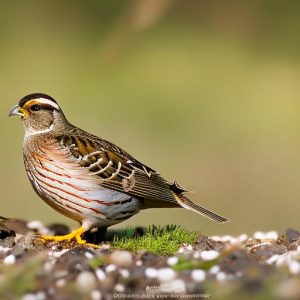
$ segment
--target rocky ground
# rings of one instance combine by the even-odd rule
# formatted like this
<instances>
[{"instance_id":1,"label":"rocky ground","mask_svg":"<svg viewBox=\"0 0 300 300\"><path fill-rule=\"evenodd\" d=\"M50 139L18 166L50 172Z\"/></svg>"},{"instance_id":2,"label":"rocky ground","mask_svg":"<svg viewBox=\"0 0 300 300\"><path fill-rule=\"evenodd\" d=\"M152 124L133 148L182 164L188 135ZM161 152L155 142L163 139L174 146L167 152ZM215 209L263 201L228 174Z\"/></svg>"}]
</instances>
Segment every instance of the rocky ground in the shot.
<instances>
[{"instance_id":1,"label":"rocky ground","mask_svg":"<svg viewBox=\"0 0 300 300\"><path fill-rule=\"evenodd\" d=\"M24 300L69 299L90 299L94 300L107 299L220 299L288 299L300 299L300 233L293 229L287 229L284 235L278 236L277 232L256 232L251 238L244 234L238 237L226 236L218 236L208 237L200 235L193 244L183 244L174 255L161 256L141 249L133 252L112 248L107 237L102 233L102 239L106 239L101 248L93 248L72 243L63 243L45 242L36 238L36 234L65 234L70 231L66 226L57 224L47 227L36 221L30 222L1 218L0 223L0 300L20 299ZM138 234L143 234L142 229L137 229Z\"/></svg>"}]
</instances>

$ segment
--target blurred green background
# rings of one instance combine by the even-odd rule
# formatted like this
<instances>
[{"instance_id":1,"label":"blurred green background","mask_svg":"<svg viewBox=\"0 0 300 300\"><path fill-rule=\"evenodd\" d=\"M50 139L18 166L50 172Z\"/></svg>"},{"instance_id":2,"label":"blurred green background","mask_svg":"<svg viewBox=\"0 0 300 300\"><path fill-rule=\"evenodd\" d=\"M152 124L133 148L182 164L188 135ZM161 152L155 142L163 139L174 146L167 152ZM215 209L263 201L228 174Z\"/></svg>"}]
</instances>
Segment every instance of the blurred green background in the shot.
<instances>
[{"instance_id":1,"label":"blurred green background","mask_svg":"<svg viewBox=\"0 0 300 300\"><path fill-rule=\"evenodd\" d=\"M23 96L32 92L45 92L57 99L71 122L120 146L170 179L175 179L185 187L196 192L191 199L231 219L231 224L218 225L191 212L179 209L154 209L145 211L118 226L176 223L211 235L249 233L259 230L277 230L282 233L287 227L299 227L300 193L300 5L299 1L196 1L150 0L124 1L30 1L0 1L0 23L1 151L1 215L31 220L38 219L46 223L63 222L75 227L75 223L54 211L35 195L25 175L22 158L23 129L20 120L7 118L9 109Z\"/></svg>"}]
</instances>

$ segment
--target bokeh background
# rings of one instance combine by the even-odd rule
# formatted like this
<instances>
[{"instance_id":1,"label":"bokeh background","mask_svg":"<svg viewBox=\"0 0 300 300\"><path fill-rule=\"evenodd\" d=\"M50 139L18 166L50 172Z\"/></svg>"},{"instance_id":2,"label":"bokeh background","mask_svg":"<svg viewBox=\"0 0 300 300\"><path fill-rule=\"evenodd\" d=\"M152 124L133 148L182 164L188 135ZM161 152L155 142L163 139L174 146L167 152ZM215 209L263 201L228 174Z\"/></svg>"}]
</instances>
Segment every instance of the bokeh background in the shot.
<instances>
[{"instance_id":1,"label":"bokeh background","mask_svg":"<svg viewBox=\"0 0 300 300\"><path fill-rule=\"evenodd\" d=\"M177 179L180 184L197 193L190 195L193 200L232 219L230 224L218 225L188 211L179 209L154 209L143 212L118 226L176 223L191 229L197 229L209 235L251 233L257 230L277 230L282 233L288 227L299 228L300 192L300 2L267 0L255 1L201 1L148 0L116 1L58 1L13 1L0 1L0 77L1 193L0 215L31 220L39 219L47 223L64 222L75 228L75 223L52 210L35 195L26 177L22 160L23 129L20 120L7 118L8 111L23 96L32 92L45 92L57 99L71 122L117 144L170 179Z\"/></svg>"}]
</instances>

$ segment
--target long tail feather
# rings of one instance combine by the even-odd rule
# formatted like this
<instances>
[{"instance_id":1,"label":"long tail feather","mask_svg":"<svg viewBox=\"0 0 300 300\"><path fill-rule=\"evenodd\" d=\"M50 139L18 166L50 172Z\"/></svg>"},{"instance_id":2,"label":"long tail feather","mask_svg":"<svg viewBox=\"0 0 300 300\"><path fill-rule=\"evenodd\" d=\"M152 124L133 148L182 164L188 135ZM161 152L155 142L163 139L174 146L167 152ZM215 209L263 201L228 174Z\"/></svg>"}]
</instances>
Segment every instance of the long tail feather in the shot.
<instances>
[{"instance_id":1,"label":"long tail feather","mask_svg":"<svg viewBox=\"0 0 300 300\"><path fill-rule=\"evenodd\" d=\"M221 223L225 223L231 221L209 210L194 203L185 196L181 194L178 195L176 195L176 199L179 205L194 212L202 215L216 222Z\"/></svg>"}]
</instances>

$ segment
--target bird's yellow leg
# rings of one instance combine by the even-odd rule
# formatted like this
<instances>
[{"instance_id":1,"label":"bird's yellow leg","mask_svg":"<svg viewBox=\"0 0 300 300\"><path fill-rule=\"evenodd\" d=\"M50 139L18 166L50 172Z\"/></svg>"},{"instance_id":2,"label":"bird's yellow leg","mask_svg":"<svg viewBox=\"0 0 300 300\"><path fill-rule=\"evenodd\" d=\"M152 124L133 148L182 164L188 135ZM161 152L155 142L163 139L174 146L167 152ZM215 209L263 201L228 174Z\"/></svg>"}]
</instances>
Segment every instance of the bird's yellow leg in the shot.
<instances>
[{"instance_id":1,"label":"bird's yellow leg","mask_svg":"<svg viewBox=\"0 0 300 300\"><path fill-rule=\"evenodd\" d=\"M65 241L69 241L75 238L77 239L78 244L83 244L87 243L82 239L81 240L81 236L86 230L87 229L82 226L81 227L77 229L66 235L58 236L46 236L42 235L41 238L48 241L54 241L58 242Z\"/></svg>"}]
</instances>

